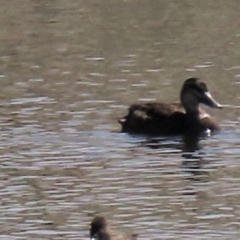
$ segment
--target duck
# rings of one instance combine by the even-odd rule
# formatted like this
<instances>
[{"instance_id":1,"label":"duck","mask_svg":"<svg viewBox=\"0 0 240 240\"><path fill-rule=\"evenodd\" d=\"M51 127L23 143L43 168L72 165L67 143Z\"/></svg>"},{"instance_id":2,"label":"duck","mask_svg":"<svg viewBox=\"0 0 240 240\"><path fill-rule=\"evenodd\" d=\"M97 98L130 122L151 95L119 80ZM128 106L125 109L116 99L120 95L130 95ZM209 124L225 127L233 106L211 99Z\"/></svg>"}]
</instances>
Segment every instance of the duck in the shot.
<instances>
[{"instance_id":1,"label":"duck","mask_svg":"<svg viewBox=\"0 0 240 240\"><path fill-rule=\"evenodd\" d=\"M94 240L92 239L99 240L137 240L137 234L134 234L130 236L119 235L111 231L110 227L106 218L102 216L95 216L92 221L90 227L90 240Z\"/></svg>"},{"instance_id":2,"label":"duck","mask_svg":"<svg viewBox=\"0 0 240 240\"><path fill-rule=\"evenodd\" d=\"M215 100L210 93L205 82L198 78L192 77L185 80L182 86L180 94L180 103L149 102L145 103L139 103L133 104L129 107L128 114L117 121L121 124L121 132L125 132L135 134L162 135L182 135L190 133L197 133L195 134L204 133L211 134L220 130L220 126L218 122L198 106L203 104L209 107L221 109L222 105Z\"/></svg>"}]
</instances>

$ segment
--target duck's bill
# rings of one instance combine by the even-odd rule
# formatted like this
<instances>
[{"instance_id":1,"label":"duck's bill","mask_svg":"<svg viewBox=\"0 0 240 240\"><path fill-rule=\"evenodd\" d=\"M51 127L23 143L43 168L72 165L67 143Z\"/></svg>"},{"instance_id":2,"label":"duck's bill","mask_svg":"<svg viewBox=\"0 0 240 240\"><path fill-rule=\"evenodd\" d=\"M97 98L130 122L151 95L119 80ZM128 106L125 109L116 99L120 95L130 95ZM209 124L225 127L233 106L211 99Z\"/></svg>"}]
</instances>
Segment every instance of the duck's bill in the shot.
<instances>
[{"instance_id":1,"label":"duck's bill","mask_svg":"<svg viewBox=\"0 0 240 240\"><path fill-rule=\"evenodd\" d=\"M203 98L203 103L210 107L215 108L217 108L221 109L222 107L222 105L217 102L211 95L210 92L205 92L204 99Z\"/></svg>"}]
</instances>

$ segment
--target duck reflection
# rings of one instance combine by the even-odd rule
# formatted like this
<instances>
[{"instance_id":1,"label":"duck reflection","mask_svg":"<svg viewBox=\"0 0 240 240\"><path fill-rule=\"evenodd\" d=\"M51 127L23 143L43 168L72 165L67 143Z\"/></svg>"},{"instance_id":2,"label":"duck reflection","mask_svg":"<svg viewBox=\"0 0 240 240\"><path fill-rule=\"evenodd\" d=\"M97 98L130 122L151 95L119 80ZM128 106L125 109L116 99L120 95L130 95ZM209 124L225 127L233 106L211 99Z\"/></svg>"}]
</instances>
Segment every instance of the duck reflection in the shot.
<instances>
[{"instance_id":1,"label":"duck reflection","mask_svg":"<svg viewBox=\"0 0 240 240\"><path fill-rule=\"evenodd\" d=\"M183 145L182 149L183 153L182 156L184 159L182 163L183 169L186 172L192 174L190 175L190 179L195 180L199 180L199 176L200 176L202 172L201 170L204 164L204 161L202 156L199 152L200 148L200 144L199 143L201 137L199 133L200 132L195 132L193 131L183 135Z\"/></svg>"},{"instance_id":2,"label":"duck reflection","mask_svg":"<svg viewBox=\"0 0 240 240\"><path fill-rule=\"evenodd\" d=\"M162 149L166 150L167 148L169 153L177 153L182 152L182 159L183 157L182 166L184 173L188 173L187 178L195 181L199 181L202 174L203 173L202 168L206 162L204 159L204 153L202 152L202 148L200 144L200 140L202 140L208 137L208 131L204 134L194 130L188 132L180 137L170 138L149 138L141 144L152 149Z\"/></svg>"}]
</instances>

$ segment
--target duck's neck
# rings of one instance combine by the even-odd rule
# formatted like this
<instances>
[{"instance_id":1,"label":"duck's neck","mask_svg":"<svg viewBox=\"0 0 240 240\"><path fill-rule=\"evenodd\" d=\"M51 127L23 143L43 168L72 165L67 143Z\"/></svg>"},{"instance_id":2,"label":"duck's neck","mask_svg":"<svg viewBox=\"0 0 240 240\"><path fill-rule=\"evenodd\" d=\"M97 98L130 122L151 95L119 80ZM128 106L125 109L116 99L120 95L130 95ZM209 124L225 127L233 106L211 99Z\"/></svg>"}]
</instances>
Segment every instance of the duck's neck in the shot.
<instances>
[{"instance_id":1,"label":"duck's neck","mask_svg":"<svg viewBox=\"0 0 240 240\"><path fill-rule=\"evenodd\" d=\"M198 145L201 132L201 123L199 119L199 111L187 111L186 113L185 132L183 137L184 147L184 152L193 152L198 149L199 149L199 145Z\"/></svg>"},{"instance_id":2,"label":"duck's neck","mask_svg":"<svg viewBox=\"0 0 240 240\"><path fill-rule=\"evenodd\" d=\"M185 130L185 134L189 137L187 138L192 138L193 136L197 138L199 137L202 130L202 126L201 122L199 118L199 111L190 111L186 112Z\"/></svg>"},{"instance_id":3,"label":"duck's neck","mask_svg":"<svg viewBox=\"0 0 240 240\"><path fill-rule=\"evenodd\" d=\"M111 240L111 238L110 234L106 233L99 233L97 239L98 240Z\"/></svg>"},{"instance_id":4,"label":"duck's neck","mask_svg":"<svg viewBox=\"0 0 240 240\"><path fill-rule=\"evenodd\" d=\"M197 108L198 109L190 110L186 109L186 114L187 118L194 120L195 119L199 119L199 109Z\"/></svg>"},{"instance_id":5,"label":"duck's neck","mask_svg":"<svg viewBox=\"0 0 240 240\"><path fill-rule=\"evenodd\" d=\"M185 91L183 90L180 97L182 105L183 106L185 110L187 115L191 117L192 116L197 116L199 113L199 101L194 96L191 92Z\"/></svg>"},{"instance_id":6,"label":"duck's neck","mask_svg":"<svg viewBox=\"0 0 240 240\"><path fill-rule=\"evenodd\" d=\"M111 232L110 234L111 231L109 227L105 227L107 228L102 229L102 231L99 231L97 238L97 240L111 240Z\"/></svg>"},{"instance_id":7,"label":"duck's neck","mask_svg":"<svg viewBox=\"0 0 240 240\"><path fill-rule=\"evenodd\" d=\"M192 126L196 126L197 124L198 122L199 124L199 110L197 109L198 110L190 111L186 111L186 121L187 125Z\"/></svg>"}]
</instances>

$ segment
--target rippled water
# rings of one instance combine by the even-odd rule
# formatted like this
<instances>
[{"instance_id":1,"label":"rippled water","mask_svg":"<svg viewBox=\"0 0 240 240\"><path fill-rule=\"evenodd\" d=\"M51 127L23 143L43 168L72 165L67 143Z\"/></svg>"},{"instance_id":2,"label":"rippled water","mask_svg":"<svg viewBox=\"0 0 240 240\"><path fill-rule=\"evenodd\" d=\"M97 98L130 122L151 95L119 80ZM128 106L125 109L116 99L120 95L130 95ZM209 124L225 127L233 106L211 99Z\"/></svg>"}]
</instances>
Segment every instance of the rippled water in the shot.
<instances>
[{"instance_id":1,"label":"rippled water","mask_svg":"<svg viewBox=\"0 0 240 240\"><path fill-rule=\"evenodd\" d=\"M89 223L96 213L106 216L115 231L127 233L139 233L139 239L240 239L240 178L240 169L239 84L240 80L239 51L239 14L240 6L237 0L204 2L198 1L109 1L68 1L56 0L49 1L11 0L0 7L0 80L1 84L0 149L0 239L89 239ZM222 131L218 135L200 140L200 149L193 154L183 154L183 143L181 138L150 138L119 133L118 118L124 116L130 103L138 101L178 101L181 84L189 75L205 79L214 97L226 107L222 110L209 111L220 121Z\"/></svg>"}]
</instances>

